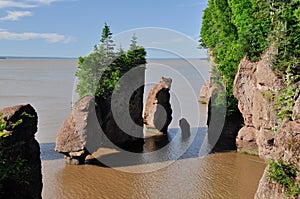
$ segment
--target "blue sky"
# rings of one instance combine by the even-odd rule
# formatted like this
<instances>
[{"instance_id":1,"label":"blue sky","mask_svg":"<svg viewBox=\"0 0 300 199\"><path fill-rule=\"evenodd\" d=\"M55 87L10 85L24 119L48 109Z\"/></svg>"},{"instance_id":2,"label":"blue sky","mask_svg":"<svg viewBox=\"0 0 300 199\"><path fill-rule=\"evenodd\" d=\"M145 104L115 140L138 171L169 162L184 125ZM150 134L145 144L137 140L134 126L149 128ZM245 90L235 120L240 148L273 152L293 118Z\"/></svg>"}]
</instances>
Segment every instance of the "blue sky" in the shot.
<instances>
[{"instance_id":1,"label":"blue sky","mask_svg":"<svg viewBox=\"0 0 300 199\"><path fill-rule=\"evenodd\" d=\"M196 45L199 38L202 14L208 2L204 0L153 0L149 1L143 0L112 0L108 1L98 0L0 0L0 56L36 56L59 57L75 57L87 55L99 41L102 27L105 21L110 25L112 32L116 35L121 35L124 33L136 33L139 41L143 40L143 33L138 34L135 30L143 30L148 31L150 27L156 27L157 32L154 37L152 33L153 29L146 35L153 37L148 39L154 43L162 45L171 51L176 51L177 47L186 45L189 42L179 43L187 39L193 40ZM193 57L202 56L199 50L196 50L192 44L180 50ZM160 27L167 34L175 31L174 37L170 38L166 37L158 38L159 32ZM158 52L150 54L150 57L159 57ZM122 41L116 45L127 46ZM176 38L176 35L185 39Z\"/></svg>"}]
</instances>

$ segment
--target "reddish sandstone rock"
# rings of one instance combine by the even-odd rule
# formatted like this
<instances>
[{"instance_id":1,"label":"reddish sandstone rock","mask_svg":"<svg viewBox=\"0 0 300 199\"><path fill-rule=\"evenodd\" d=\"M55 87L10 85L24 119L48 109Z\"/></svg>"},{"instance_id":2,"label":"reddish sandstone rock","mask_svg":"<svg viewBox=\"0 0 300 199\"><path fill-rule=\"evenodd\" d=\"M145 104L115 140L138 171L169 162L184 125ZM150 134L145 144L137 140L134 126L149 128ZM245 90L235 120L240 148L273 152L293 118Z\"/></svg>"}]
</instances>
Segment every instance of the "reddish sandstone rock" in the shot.
<instances>
[{"instance_id":1,"label":"reddish sandstone rock","mask_svg":"<svg viewBox=\"0 0 300 199\"><path fill-rule=\"evenodd\" d=\"M60 153L64 154L66 159L67 163L72 164L80 164L84 163L85 158L88 154L92 153L97 150L99 146L98 144L101 140L100 135L100 127L95 111L94 97L84 97L75 103L72 114L65 120L61 128L58 133L56 141L56 145L55 150Z\"/></svg>"},{"instance_id":2,"label":"reddish sandstone rock","mask_svg":"<svg viewBox=\"0 0 300 199\"><path fill-rule=\"evenodd\" d=\"M244 131L248 128L249 137L255 137L260 157L267 160L268 159L273 147L272 142L274 140L274 136L268 132L278 123L276 114L273 110L274 104L272 100L278 91L283 88L282 81L276 77L270 66L269 60L266 56L271 52L267 52L259 62L252 62L245 58L241 61L235 78L233 92L238 101L238 105L239 109L243 115L245 124L245 128L241 130ZM248 141L243 140L243 149L252 151L254 146L251 138L249 143L245 143ZM241 144L241 136L236 140ZM240 132L245 136L247 132Z\"/></svg>"},{"instance_id":3,"label":"reddish sandstone rock","mask_svg":"<svg viewBox=\"0 0 300 199\"><path fill-rule=\"evenodd\" d=\"M258 147L256 141L257 130L255 128L251 127L244 127L240 129L236 138L236 141L237 149L248 153L254 154L258 154Z\"/></svg>"},{"instance_id":4,"label":"reddish sandstone rock","mask_svg":"<svg viewBox=\"0 0 300 199\"><path fill-rule=\"evenodd\" d=\"M278 120L274 107L275 103L274 100L278 95L278 91L286 87L278 76L276 76L271 66L272 55L274 55L271 47L260 60L260 61L253 63L246 58L241 61L234 83L234 95L239 100L238 105L241 112L245 120L245 127L240 130L237 137L237 144L239 148L246 150L251 150L256 147L253 142L255 139L260 157L267 161L271 159L278 160L280 157L284 162L298 166L300 165L299 159L300 155L300 123L299 119L300 107L300 101L299 96L295 101L293 109L293 114L291 118L287 118L282 121ZM255 198L286 198L283 188L279 184L273 182L267 178L267 167L261 180ZM297 180L300 181L300 173L298 170L297 175ZM295 93L296 99L298 94Z\"/></svg>"},{"instance_id":5,"label":"reddish sandstone rock","mask_svg":"<svg viewBox=\"0 0 300 199\"><path fill-rule=\"evenodd\" d=\"M166 133L168 127L171 122L172 118L172 111L170 103L170 95L169 91L171 87L172 80L171 78L167 78L161 77L159 83L154 86L151 90L147 98L145 106L144 117L144 123L145 123L147 127L154 128L160 131L161 132Z\"/></svg>"},{"instance_id":6,"label":"reddish sandstone rock","mask_svg":"<svg viewBox=\"0 0 300 199\"><path fill-rule=\"evenodd\" d=\"M201 88L199 98L199 102L203 104L208 104L211 94L210 84L210 80L207 80L203 86Z\"/></svg>"}]
</instances>

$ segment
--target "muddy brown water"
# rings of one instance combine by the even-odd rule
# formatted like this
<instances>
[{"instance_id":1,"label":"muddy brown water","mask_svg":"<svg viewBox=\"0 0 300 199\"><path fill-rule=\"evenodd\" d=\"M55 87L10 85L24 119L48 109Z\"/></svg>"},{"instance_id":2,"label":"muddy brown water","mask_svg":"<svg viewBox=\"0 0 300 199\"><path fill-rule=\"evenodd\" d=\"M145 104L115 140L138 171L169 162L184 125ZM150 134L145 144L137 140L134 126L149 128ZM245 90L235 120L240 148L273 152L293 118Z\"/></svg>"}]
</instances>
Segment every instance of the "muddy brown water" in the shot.
<instances>
[{"instance_id":1,"label":"muddy brown water","mask_svg":"<svg viewBox=\"0 0 300 199\"><path fill-rule=\"evenodd\" d=\"M173 119L169 131L169 137L164 136L147 139L143 149L144 153L124 155L125 152L108 149L100 149L98 160L110 167L99 164L75 166L65 165L63 157L54 151L56 134L64 119L70 114L72 101L76 98L73 94L74 75L76 70L77 60L18 60L8 59L0 61L0 108L17 104L28 103L32 104L38 112L39 118L39 129L36 136L41 146L43 181L43 198L76 198L80 199L91 198L235 198L253 198L265 166L264 162L256 157L232 152L213 154L203 157L203 143L205 143L206 130L206 112L205 107L198 104L197 99L201 86L208 77L208 62L204 60L193 60L189 62L177 60L154 60L149 62L146 72L146 83L145 93L149 92L154 83L158 81L160 76L164 76L174 78L171 90L171 101L173 109ZM180 118L185 118L191 125L191 136L186 139L182 139L178 123Z\"/></svg>"}]
</instances>

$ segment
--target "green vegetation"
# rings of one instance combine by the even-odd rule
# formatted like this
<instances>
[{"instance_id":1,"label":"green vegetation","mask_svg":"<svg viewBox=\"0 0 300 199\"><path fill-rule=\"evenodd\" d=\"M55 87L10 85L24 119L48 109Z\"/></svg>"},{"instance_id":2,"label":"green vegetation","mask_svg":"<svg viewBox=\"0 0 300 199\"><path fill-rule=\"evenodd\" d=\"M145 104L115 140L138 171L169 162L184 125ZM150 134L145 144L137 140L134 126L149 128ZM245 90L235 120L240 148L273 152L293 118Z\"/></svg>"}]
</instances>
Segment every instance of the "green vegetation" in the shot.
<instances>
[{"instance_id":1,"label":"green vegetation","mask_svg":"<svg viewBox=\"0 0 300 199\"><path fill-rule=\"evenodd\" d=\"M268 43L266 39L270 31L270 19L269 14L265 9L267 6L264 1L248 0L209 0L208 5L204 12L201 30L201 38L200 42L202 47L208 47L211 51L217 65L218 71L221 75L223 85L226 85L227 104L229 113L237 110L237 101L233 95L233 83L237 70L239 64L243 57L247 55L252 61L259 59L261 53L268 47Z\"/></svg>"},{"instance_id":2,"label":"green vegetation","mask_svg":"<svg viewBox=\"0 0 300 199\"><path fill-rule=\"evenodd\" d=\"M22 116L24 116L30 118L34 118L35 116L28 113L24 111L21 115Z\"/></svg>"},{"instance_id":3,"label":"green vegetation","mask_svg":"<svg viewBox=\"0 0 300 199\"><path fill-rule=\"evenodd\" d=\"M0 179L0 197L5 196L5 192L7 191L8 187L22 187L26 189L26 187L29 187L29 182L25 180L30 178L29 173L29 168L25 166L26 160L22 159L20 156L16 157L9 156L6 154L13 154L12 151L19 145L23 144L23 142L18 143L12 146L7 146L7 144L5 144L5 139L9 139L10 134L9 134L4 131L6 127L6 122L2 120L2 115L0 115L0 174L1 172ZM22 123L21 119L14 124L13 123L12 129L16 127L18 125ZM19 196L26 195L23 193L17 193L16 197Z\"/></svg>"},{"instance_id":4,"label":"green vegetation","mask_svg":"<svg viewBox=\"0 0 300 199\"><path fill-rule=\"evenodd\" d=\"M6 121L5 123L2 119L2 115L0 113L0 139L3 137L7 137L8 136L4 131L6 127Z\"/></svg>"},{"instance_id":5,"label":"green vegetation","mask_svg":"<svg viewBox=\"0 0 300 199\"><path fill-rule=\"evenodd\" d=\"M300 0L209 0L208 5L204 12L201 30L201 46L209 48L216 63L218 71L221 75L222 83L226 86L228 103L228 113L237 110L237 102L232 93L234 77L235 77L239 63L246 55L250 61L255 61L259 60L262 53L272 45L275 49L273 55L269 55L270 64L276 72L278 76L281 76L285 81L287 88L279 93L278 99L276 99L278 115L279 118L290 117L292 104L296 88L289 85L295 85L300 79L300 68L299 64L300 50Z\"/></svg>"},{"instance_id":6,"label":"green vegetation","mask_svg":"<svg viewBox=\"0 0 300 199\"><path fill-rule=\"evenodd\" d=\"M109 27L105 22L102 32L102 36L100 40L100 45L94 45L94 51L85 57L80 57L78 63L78 69L76 75L79 80L76 91L78 92L80 97L88 96L92 96L101 97L105 99L109 99L114 89L118 87L117 83L122 76L133 67L143 67L146 63L146 58L145 60L146 53L145 49L141 46L137 46L137 38L134 34L131 43L130 48L126 53L121 47L118 51L114 51L115 45L112 39L112 34Z\"/></svg>"},{"instance_id":7,"label":"green vegetation","mask_svg":"<svg viewBox=\"0 0 300 199\"><path fill-rule=\"evenodd\" d=\"M298 169L295 165L284 163L282 159L278 159L277 161L272 160L269 162L268 177L270 179L275 183L279 183L286 191L287 196L293 198L297 198L300 194L300 185L299 181L297 184L296 179L296 177Z\"/></svg>"}]
</instances>

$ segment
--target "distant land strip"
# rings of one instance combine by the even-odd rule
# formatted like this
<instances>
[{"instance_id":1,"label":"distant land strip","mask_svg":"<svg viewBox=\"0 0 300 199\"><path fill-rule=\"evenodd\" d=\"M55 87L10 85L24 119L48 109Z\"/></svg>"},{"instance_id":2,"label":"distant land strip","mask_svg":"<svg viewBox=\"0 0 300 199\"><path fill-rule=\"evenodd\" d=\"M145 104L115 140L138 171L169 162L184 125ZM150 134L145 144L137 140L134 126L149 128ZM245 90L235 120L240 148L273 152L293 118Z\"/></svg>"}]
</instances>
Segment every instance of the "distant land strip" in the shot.
<instances>
[{"instance_id":1,"label":"distant land strip","mask_svg":"<svg viewBox=\"0 0 300 199\"><path fill-rule=\"evenodd\" d=\"M75 59L79 59L75 57L34 57L18 56L0 56L0 60L3 59L51 59L49 60L53 59L70 60ZM147 58L147 60L206 60L209 58L207 57L203 57L199 58Z\"/></svg>"},{"instance_id":2,"label":"distant land strip","mask_svg":"<svg viewBox=\"0 0 300 199\"><path fill-rule=\"evenodd\" d=\"M0 59L78 59L74 57L29 57L23 56L25 57L19 56L0 56Z\"/></svg>"}]
</instances>

